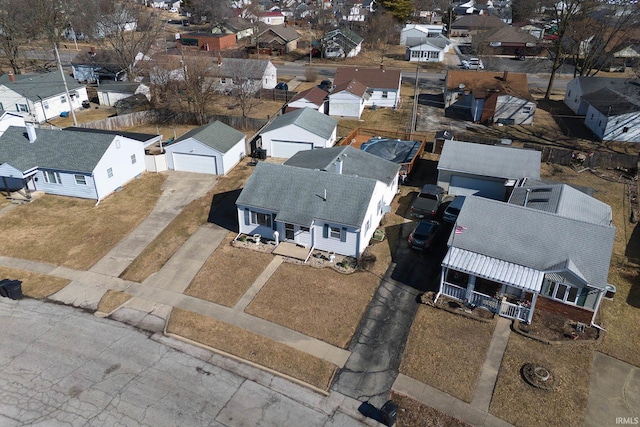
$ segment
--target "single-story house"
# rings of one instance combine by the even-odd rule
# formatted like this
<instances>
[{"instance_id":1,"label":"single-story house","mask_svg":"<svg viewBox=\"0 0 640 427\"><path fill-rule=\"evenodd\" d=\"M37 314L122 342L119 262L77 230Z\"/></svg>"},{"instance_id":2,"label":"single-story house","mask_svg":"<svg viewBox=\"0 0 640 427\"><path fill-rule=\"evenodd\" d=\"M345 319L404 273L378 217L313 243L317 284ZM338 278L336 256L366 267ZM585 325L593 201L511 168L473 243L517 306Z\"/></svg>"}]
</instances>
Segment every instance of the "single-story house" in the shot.
<instances>
[{"instance_id":1,"label":"single-story house","mask_svg":"<svg viewBox=\"0 0 640 427\"><path fill-rule=\"evenodd\" d=\"M332 116L350 117L359 118L364 110L366 101L369 99L370 95L367 91L367 87L363 84L355 80L336 85L328 96L329 104L328 114Z\"/></svg>"},{"instance_id":2,"label":"single-story house","mask_svg":"<svg viewBox=\"0 0 640 427\"><path fill-rule=\"evenodd\" d=\"M535 309L544 310L587 325L593 325L603 296L611 288L607 281L616 228L610 225L611 212L609 207L588 196L576 194L577 190L567 191L568 185L561 192L547 185L524 189L518 196L518 203L505 203L480 197L470 196L466 198L448 242L449 249L443 261L438 298L442 295L491 311L505 317L530 323ZM596 215L583 215L583 209Z\"/></svg>"},{"instance_id":3,"label":"single-story house","mask_svg":"<svg viewBox=\"0 0 640 427\"><path fill-rule=\"evenodd\" d=\"M640 96L640 87L630 84L623 93L607 87L593 93L582 96L582 100L588 105L584 123L596 136L600 141L613 141L640 142Z\"/></svg>"},{"instance_id":4,"label":"single-story house","mask_svg":"<svg viewBox=\"0 0 640 427\"><path fill-rule=\"evenodd\" d=\"M425 43L427 38L436 37L442 35L444 27L443 25L425 24L405 24L401 31L400 38L400 45L410 47L416 46Z\"/></svg>"},{"instance_id":5,"label":"single-story house","mask_svg":"<svg viewBox=\"0 0 640 427\"><path fill-rule=\"evenodd\" d=\"M97 88L98 101L100 105L109 106L114 106L117 101L127 98L133 95L140 94L144 95L149 101L151 96L150 89L146 84L133 82L106 82L100 85Z\"/></svg>"},{"instance_id":6,"label":"single-story house","mask_svg":"<svg viewBox=\"0 0 640 427\"><path fill-rule=\"evenodd\" d=\"M523 73L495 72L472 70L448 70L445 85L444 103L445 110L452 108L468 113L472 121L489 124L494 123L525 125L533 124L536 107L536 103L529 91L527 75Z\"/></svg>"},{"instance_id":7,"label":"single-story house","mask_svg":"<svg viewBox=\"0 0 640 427\"><path fill-rule=\"evenodd\" d=\"M278 116L261 131L258 146L266 151L267 155L272 157L289 158L300 151L331 147L336 143L337 120L311 108L303 108Z\"/></svg>"},{"instance_id":8,"label":"single-story house","mask_svg":"<svg viewBox=\"0 0 640 427\"><path fill-rule=\"evenodd\" d=\"M281 55L292 52L297 49L297 42L300 36L294 28L284 25L267 25L263 24L259 26L258 34L256 37L257 45L260 54L273 55Z\"/></svg>"},{"instance_id":9,"label":"single-story house","mask_svg":"<svg viewBox=\"0 0 640 427\"><path fill-rule=\"evenodd\" d=\"M519 179L526 178L539 179L541 155L540 151L501 146L480 144L458 141L446 140L444 144L437 168L438 172L437 184L453 195L476 195L502 201L506 199L508 192L508 187L514 187Z\"/></svg>"},{"instance_id":10,"label":"single-story house","mask_svg":"<svg viewBox=\"0 0 640 427\"><path fill-rule=\"evenodd\" d=\"M457 18L451 25L451 37L459 37L470 36L487 30L506 27L507 25L503 20L495 16L470 14L468 15L463 15Z\"/></svg>"},{"instance_id":11,"label":"single-story house","mask_svg":"<svg viewBox=\"0 0 640 427\"><path fill-rule=\"evenodd\" d=\"M181 33L180 36L179 42L181 46L189 47L189 46L198 48L205 51L211 51L218 52L227 49L232 48L236 46L236 34L214 34L210 32L189 32L187 33Z\"/></svg>"},{"instance_id":12,"label":"single-story house","mask_svg":"<svg viewBox=\"0 0 640 427\"><path fill-rule=\"evenodd\" d=\"M10 126L0 138L0 182L4 188L23 189L27 191L42 191L48 194L93 199L100 201L145 171L144 150L142 142L117 135L95 132L68 130L37 129L31 124L25 128Z\"/></svg>"},{"instance_id":13,"label":"single-story house","mask_svg":"<svg viewBox=\"0 0 640 427\"><path fill-rule=\"evenodd\" d=\"M326 58L348 58L357 56L362 47L363 37L348 29L344 28L344 29L339 28L327 32L321 39L321 44L323 48L323 56Z\"/></svg>"},{"instance_id":14,"label":"single-story house","mask_svg":"<svg viewBox=\"0 0 640 427\"><path fill-rule=\"evenodd\" d=\"M253 35L254 29L254 25L249 21L241 17L232 17L214 26L211 31L214 34L235 34L237 41Z\"/></svg>"},{"instance_id":15,"label":"single-story house","mask_svg":"<svg viewBox=\"0 0 640 427\"><path fill-rule=\"evenodd\" d=\"M640 44L632 44L624 47L624 48L616 50L612 55L613 59L611 64L608 71L625 71L628 67L632 68L640 64Z\"/></svg>"},{"instance_id":16,"label":"single-story house","mask_svg":"<svg viewBox=\"0 0 640 427\"><path fill-rule=\"evenodd\" d=\"M246 138L243 133L219 121L215 121L192 130L165 147L168 168L173 170L222 175L226 175L245 155Z\"/></svg>"},{"instance_id":17,"label":"single-story house","mask_svg":"<svg viewBox=\"0 0 640 427\"><path fill-rule=\"evenodd\" d=\"M579 76L568 82L563 101L575 114L585 116L590 105L582 99L583 97L597 92L603 89L608 88L614 91L624 93L630 91L630 85L637 88L640 84L640 79L629 79L609 77Z\"/></svg>"},{"instance_id":18,"label":"single-story house","mask_svg":"<svg viewBox=\"0 0 640 427\"><path fill-rule=\"evenodd\" d=\"M400 101L401 72L398 70L391 70L380 68L340 67L335 72L334 83L335 88L330 96L329 107L331 115L333 110L338 116L343 109L339 104L344 100L332 96L337 93L337 88L346 85L353 84L353 80L366 88L366 94L361 97L364 107L384 107L397 108ZM353 104L352 99L347 99L345 104ZM347 110L353 110L351 106L347 105Z\"/></svg>"},{"instance_id":19,"label":"single-story house","mask_svg":"<svg viewBox=\"0 0 640 427\"><path fill-rule=\"evenodd\" d=\"M86 86L79 83L69 76L65 75L70 100L67 96L61 75L57 72L41 74L22 74L18 75L8 74L0 76L0 110L13 111L29 114L26 120L41 123L58 116L63 112L81 109L83 101L88 101Z\"/></svg>"},{"instance_id":20,"label":"single-story house","mask_svg":"<svg viewBox=\"0 0 640 427\"><path fill-rule=\"evenodd\" d=\"M97 50L92 47L90 49L84 50L77 54L72 61L73 78L79 82L95 83L99 83L104 80L111 80L118 81L123 80L126 76L126 70L119 64L113 52L108 50Z\"/></svg>"},{"instance_id":21,"label":"single-story house","mask_svg":"<svg viewBox=\"0 0 640 427\"><path fill-rule=\"evenodd\" d=\"M370 240L397 192L399 166L380 158L348 146L299 153L283 165L259 162L236 202L240 232L250 235L259 234L266 239L273 239L276 230L281 241L291 242L310 248L356 257L360 256L369 244Z\"/></svg>"},{"instance_id":22,"label":"single-story house","mask_svg":"<svg viewBox=\"0 0 640 427\"><path fill-rule=\"evenodd\" d=\"M418 45L407 47L405 55L405 60L412 62L444 62L445 53L449 52L450 48L450 43L448 39L443 36L439 37L432 37L428 38L422 43Z\"/></svg>"},{"instance_id":23,"label":"single-story house","mask_svg":"<svg viewBox=\"0 0 640 427\"><path fill-rule=\"evenodd\" d=\"M285 17L281 11L267 11L259 14L258 18L260 22L262 22L268 25L273 25L271 26L279 25L283 25L285 22Z\"/></svg>"},{"instance_id":24,"label":"single-story house","mask_svg":"<svg viewBox=\"0 0 640 427\"><path fill-rule=\"evenodd\" d=\"M539 55L543 48L542 41L529 33L521 29L514 27L509 26L505 27L491 29L477 34L473 36L473 42L480 49L488 55L524 56Z\"/></svg>"},{"instance_id":25,"label":"single-story house","mask_svg":"<svg viewBox=\"0 0 640 427\"><path fill-rule=\"evenodd\" d=\"M0 115L0 136L6 131L8 127L12 126L25 127L26 125L25 118L27 117L26 113L22 113L7 111L3 111Z\"/></svg>"},{"instance_id":26,"label":"single-story house","mask_svg":"<svg viewBox=\"0 0 640 427\"><path fill-rule=\"evenodd\" d=\"M90 128L78 127L71 126L63 129L67 131L84 132L94 134L102 134L116 136L121 136L133 140L141 142L145 149L153 145L162 143L162 135L157 135L144 133L115 130L94 129Z\"/></svg>"},{"instance_id":27,"label":"single-story house","mask_svg":"<svg viewBox=\"0 0 640 427\"><path fill-rule=\"evenodd\" d=\"M327 91L316 86L298 93L290 100L285 109L286 113L303 108L310 108L318 111L324 114L328 112L328 93Z\"/></svg>"}]
</instances>

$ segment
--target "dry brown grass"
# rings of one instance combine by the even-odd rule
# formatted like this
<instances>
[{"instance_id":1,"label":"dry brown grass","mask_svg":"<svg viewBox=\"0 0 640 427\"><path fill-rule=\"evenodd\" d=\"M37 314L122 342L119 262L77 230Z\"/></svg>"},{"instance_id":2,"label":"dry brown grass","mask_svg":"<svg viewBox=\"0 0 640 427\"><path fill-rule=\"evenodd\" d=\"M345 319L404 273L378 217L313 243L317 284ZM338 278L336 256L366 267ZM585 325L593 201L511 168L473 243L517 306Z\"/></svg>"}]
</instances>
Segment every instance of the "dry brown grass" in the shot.
<instances>
[{"instance_id":1,"label":"dry brown grass","mask_svg":"<svg viewBox=\"0 0 640 427\"><path fill-rule=\"evenodd\" d=\"M11 204L11 202L8 198L3 195L0 195L0 209L1 209Z\"/></svg>"},{"instance_id":2,"label":"dry brown grass","mask_svg":"<svg viewBox=\"0 0 640 427\"><path fill-rule=\"evenodd\" d=\"M125 292L112 290L108 290L103 296L98 304L97 311L108 314L112 312L125 303L133 297L132 295Z\"/></svg>"},{"instance_id":3,"label":"dry brown grass","mask_svg":"<svg viewBox=\"0 0 640 427\"><path fill-rule=\"evenodd\" d=\"M401 373L437 388L466 402L472 400L480 373L495 326L495 322L484 323L428 306L420 306L412 326L400 367Z\"/></svg>"},{"instance_id":4,"label":"dry brown grass","mask_svg":"<svg viewBox=\"0 0 640 427\"><path fill-rule=\"evenodd\" d=\"M199 227L207 222L209 213L212 208L212 200L215 194L220 194L241 188L254 169L242 161L228 175L219 177L215 187L204 196L190 203L143 251L129 266L121 276L123 279L140 282L159 270L188 239Z\"/></svg>"},{"instance_id":5,"label":"dry brown grass","mask_svg":"<svg viewBox=\"0 0 640 427\"><path fill-rule=\"evenodd\" d=\"M525 338L512 332L500 369L489 412L506 421L518 426L582 426L588 397L589 378L591 369L593 346L588 344L547 345ZM559 382L557 391L547 391L535 388L527 384L521 377L520 370L525 363L539 363L550 369Z\"/></svg>"},{"instance_id":6,"label":"dry brown grass","mask_svg":"<svg viewBox=\"0 0 640 427\"><path fill-rule=\"evenodd\" d=\"M188 295L230 307L234 306L266 267L275 257L270 254L234 247L230 244L236 234L230 232L205 263L184 293Z\"/></svg>"},{"instance_id":7,"label":"dry brown grass","mask_svg":"<svg viewBox=\"0 0 640 427\"><path fill-rule=\"evenodd\" d=\"M71 282L66 279L10 268L0 267L0 279L5 279L18 280L22 281L22 289L23 295L33 298L39 299L43 299L57 292L62 289Z\"/></svg>"},{"instance_id":8,"label":"dry brown grass","mask_svg":"<svg viewBox=\"0 0 640 427\"><path fill-rule=\"evenodd\" d=\"M0 247L0 254L8 256L44 262L82 270L88 269L102 257L145 218L155 205L166 177L158 174L144 174L141 178L135 179L124 186L123 190L112 194L95 207L95 201L61 196L45 195L28 204L21 205L2 216L0 227L3 237L3 243Z\"/></svg>"},{"instance_id":9,"label":"dry brown grass","mask_svg":"<svg viewBox=\"0 0 640 427\"><path fill-rule=\"evenodd\" d=\"M167 331L206 345L285 374L327 391L337 366L282 344L245 330L190 311L174 308L168 324Z\"/></svg>"},{"instance_id":10,"label":"dry brown grass","mask_svg":"<svg viewBox=\"0 0 640 427\"><path fill-rule=\"evenodd\" d=\"M357 328L361 318L376 290L379 283L379 278L365 272L359 272L348 275L344 275L327 268L320 270L307 266L284 263L276 271L247 308L247 313L273 322L340 347L346 348Z\"/></svg>"},{"instance_id":11,"label":"dry brown grass","mask_svg":"<svg viewBox=\"0 0 640 427\"><path fill-rule=\"evenodd\" d=\"M101 120L116 115L116 110L114 107L104 106L100 106L97 108L93 108L75 111L76 118L78 124L86 123ZM65 127L74 126L73 118L70 114L67 118L59 117L50 119L49 122L54 125L60 127Z\"/></svg>"},{"instance_id":12,"label":"dry brown grass","mask_svg":"<svg viewBox=\"0 0 640 427\"><path fill-rule=\"evenodd\" d=\"M458 427L470 427L470 425L436 409L423 404L406 396L392 392L391 399L398 405L397 422L397 427L435 426Z\"/></svg>"}]
</instances>

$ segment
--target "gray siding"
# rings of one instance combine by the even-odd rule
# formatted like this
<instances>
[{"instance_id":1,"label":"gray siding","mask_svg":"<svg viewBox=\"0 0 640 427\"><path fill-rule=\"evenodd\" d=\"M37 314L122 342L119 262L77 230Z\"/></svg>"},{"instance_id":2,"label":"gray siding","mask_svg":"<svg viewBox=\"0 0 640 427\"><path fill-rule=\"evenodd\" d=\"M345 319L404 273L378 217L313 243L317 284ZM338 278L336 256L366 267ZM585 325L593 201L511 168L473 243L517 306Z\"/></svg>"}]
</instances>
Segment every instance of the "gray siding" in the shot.
<instances>
[{"instance_id":1,"label":"gray siding","mask_svg":"<svg viewBox=\"0 0 640 427\"><path fill-rule=\"evenodd\" d=\"M93 177L89 175L79 174L84 176L86 181L86 185L77 184L75 180L75 174L66 172L58 172L61 179L61 184L49 183L45 182L43 171L39 170L36 175L37 182L36 185L36 190L43 191L48 194L77 197L79 198L98 199Z\"/></svg>"}]
</instances>

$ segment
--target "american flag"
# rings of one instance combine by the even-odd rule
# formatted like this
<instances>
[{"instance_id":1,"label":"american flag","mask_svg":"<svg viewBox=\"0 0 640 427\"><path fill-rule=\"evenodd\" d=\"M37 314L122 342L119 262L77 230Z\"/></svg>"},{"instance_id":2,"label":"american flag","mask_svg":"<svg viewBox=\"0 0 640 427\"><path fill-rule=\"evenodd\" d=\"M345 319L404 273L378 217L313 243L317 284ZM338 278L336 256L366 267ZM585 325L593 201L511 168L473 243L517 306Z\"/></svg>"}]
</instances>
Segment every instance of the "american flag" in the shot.
<instances>
[{"instance_id":1,"label":"american flag","mask_svg":"<svg viewBox=\"0 0 640 427\"><path fill-rule=\"evenodd\" d=\"M455 234L462 234L467 228L468 227L461 226L459 225L455 227Z\"/></svg>"}]
</instances>

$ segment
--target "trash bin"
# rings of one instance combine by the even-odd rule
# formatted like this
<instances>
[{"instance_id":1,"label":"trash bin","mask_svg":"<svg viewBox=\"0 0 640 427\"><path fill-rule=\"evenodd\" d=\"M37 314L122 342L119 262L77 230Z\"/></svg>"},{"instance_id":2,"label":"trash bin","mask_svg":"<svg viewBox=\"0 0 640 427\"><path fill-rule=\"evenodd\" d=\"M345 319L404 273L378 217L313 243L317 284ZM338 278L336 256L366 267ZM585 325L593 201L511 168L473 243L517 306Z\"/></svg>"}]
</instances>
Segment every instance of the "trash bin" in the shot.
<instances>
[{"instance_id":1,"label":"trash bin","mask_svg":"<svg viewBox=\"0 0 640 427\"><path fill-rule=\"evenodd\" d=\"M8 298L8 295L6 290L2 285L5 283L11 282L7 279L2 279L4 280L0 280L0 297L3 297Z\"/></svg>"},{"instance_id":2,"label":"trash bin","mask_svg":"<svg viewBox=\"0 0 640 427\"><path fill-rule=\"evenodd\" d=\"M267 157L267 151L266 149L258 148L256 150L256 155L257 159L261 160L265 160Z\"/></svg>"},{"instance_id":3,"label":"trash bin","mask_svg":"<svg viewBox=\"0 0 640 427\"><path fill-rule=\"evenodd\" d=\"M63 118L67 118L69 116L69 112L68 111L64 111L60 113L60 117Z\"/></svg>"},{"instance_id":4,"label":"trash bin","mask_svg":"<svg viewBox=\"0 0 640 427\"><path fill-rule=\"evenodd\" d=\"M389 427L393 426L395 424L396 420L398 405L389 399L381 408L380 410L383 424Z\"/></svg>"},{"instance_id":5,"label":"trash bin","mask_svg":"<svg viewBox=\"0 0 640 427\"><path fill-rule=\"evenodd\" d=\"M2 293L6 293L6 297L7 297L13 300L17 300L22 299L22 293L21 286L22 282L17 280L11 280L3 282L0 286L4 292Z\"/></svg>"}]
</instances>

